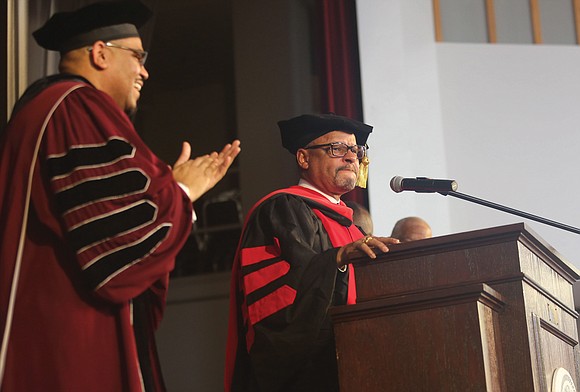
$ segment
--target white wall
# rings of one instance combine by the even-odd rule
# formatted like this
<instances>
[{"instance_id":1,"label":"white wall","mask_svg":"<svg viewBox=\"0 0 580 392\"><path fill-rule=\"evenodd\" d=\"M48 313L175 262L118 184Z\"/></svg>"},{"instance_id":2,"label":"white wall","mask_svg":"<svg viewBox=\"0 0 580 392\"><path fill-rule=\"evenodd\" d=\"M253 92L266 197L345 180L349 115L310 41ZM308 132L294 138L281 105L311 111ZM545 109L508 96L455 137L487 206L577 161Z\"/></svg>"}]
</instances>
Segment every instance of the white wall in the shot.
<instances>
[{"instance_id":1,"label":"white wall","mask_svg":"<svg viewBox=\"0 0 580 392\"><path fill-rule=\"evenodd\" d=\"M409 193L394 194L388 185L392 176L445 178L448 174L445 158L444 134L442 126L436 51L429 0L400 1L396 0L362 0L357 2L364 120L375 127L369 141L370 151L369 201L377 235L390 234L395 221L406 215L420 215L432 224L435 235L450 232L448 201L444 196Z\"/></svg>"},{"instance_id":2,"label":"white wall","mask_svg":"<svg viewBox=\"0 0 580 392\"><path fill-rule=\"evenodd\" d=\"M385 153L374 162L371 174L370 206L374 219L386 227L399 215L420 215L428 219L437 235L524 221L575 266L580 268L580 238L576 234L464 201L435 194L389 193L387 181L392 175L453 178L457 180L460 192L578 227L580 223L580 210L575 204L580 185L575 179L579 167L580 125L580 46L458 44L434 43L431 1L377 0L360 0L358 7L365 120L378 128L372 139L372 147Z\"/></svg>"},{"instance_id":3,"label":"white wall","mask_svg":"<svg viewBox=\"0 0 580 392\"><path fill-rule=\"evenodd\" d=\"M438 50L440 86L448 168L460 183L462 192L470 194L576 227L580 226L580 209L576 207L577 196L580 192L580 183L575 181L580 167L580 72L580 46L485 45L439 44ZM522 221L521 218L459 201L451 203L452 229L459 230ZM569 261L580 268L580 237L576 234L532 221L526 221L534 231L556 248Z\"/></svg>"}]
</instances>

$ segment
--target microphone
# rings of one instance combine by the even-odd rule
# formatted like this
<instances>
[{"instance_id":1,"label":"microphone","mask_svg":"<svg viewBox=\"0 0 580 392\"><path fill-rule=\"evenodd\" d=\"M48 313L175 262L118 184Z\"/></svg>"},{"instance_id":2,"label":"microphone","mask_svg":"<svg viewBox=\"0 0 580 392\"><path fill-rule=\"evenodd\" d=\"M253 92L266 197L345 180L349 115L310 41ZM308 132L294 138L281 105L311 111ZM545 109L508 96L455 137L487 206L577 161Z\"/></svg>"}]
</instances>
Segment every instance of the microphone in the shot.
<instances>
[{"instance_id":1,"label":"microphone","mask_svg":"<svg viewBox=\"0 0 580 392\"><path fill-rule=\"evenodd\" d=\"M390 186L393 191L397 193L404 191L414 191L420 193L447 192L456 191L458 186L455 180L441 179L432 179L424 177L408 178L404 178L400 176L394 176L390 182Z\"/></svg>"}]
</instances>

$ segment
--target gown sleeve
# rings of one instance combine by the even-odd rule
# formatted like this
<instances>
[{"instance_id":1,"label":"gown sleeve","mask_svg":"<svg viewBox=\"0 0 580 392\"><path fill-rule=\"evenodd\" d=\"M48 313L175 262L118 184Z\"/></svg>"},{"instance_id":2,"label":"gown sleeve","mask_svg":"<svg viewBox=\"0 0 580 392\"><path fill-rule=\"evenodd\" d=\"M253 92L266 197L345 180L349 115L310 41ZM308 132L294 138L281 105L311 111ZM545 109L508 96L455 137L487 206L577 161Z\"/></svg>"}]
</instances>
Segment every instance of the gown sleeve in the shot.
<instances>
[{"instance_id":1,"label":"gown sleeve","mask_svg":"<svg viewBox=\"0 0 580 392\"><path fill-rule=\"evenodd\" d=\"M319 220L301 198L283 193L270 199L256 209L247 223L239 253L243 317L246 330L246 341L252 369L260 385L260 390L275 390L279 385L284 385L310 361L322 347L333 346L328 310L332 304L337 274L336 261L337 248L332 247L327 233Z\"/></svg>"},{"instance_id":2,"label":"gown sleeve","mask_svg":"<svg viewBox=\"0 0 580 392\"><path fill-rule=\"evenodd\" d=\"M136 133L129 119L108 96L95 89L87 87L74 91L58 106L48 122L39 158L40 170L45 172L42 177L48 178L39 194L44 193L46 197L34 197L35 209L43 222L51 219L42 219L43 214L52 215L56 212L59 219L58 227L52 227L53 231L64 238L67 250L77 262L86 285L100 298L116 303L123 303L138 296L148 289L158 293L161 305L168 280L168 275L174 266L174 259L188 236L192 225L192 209L191 202L173 179L171 169L153 154Z\"/></svg>"}]
</instances>

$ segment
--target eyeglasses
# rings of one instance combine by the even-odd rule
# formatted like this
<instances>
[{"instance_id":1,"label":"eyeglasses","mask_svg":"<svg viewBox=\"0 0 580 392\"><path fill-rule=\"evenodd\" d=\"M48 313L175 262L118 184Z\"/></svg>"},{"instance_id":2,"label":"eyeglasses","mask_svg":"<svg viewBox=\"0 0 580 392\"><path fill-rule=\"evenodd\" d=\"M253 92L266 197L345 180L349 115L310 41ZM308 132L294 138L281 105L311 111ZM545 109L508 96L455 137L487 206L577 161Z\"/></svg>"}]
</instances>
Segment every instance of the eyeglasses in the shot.
<instances>
[{"instance_id":1,"label":"eyeglasses","mask_svg":"<svg viewBox=\"0 0 580 392\"><path fill-rule=\"evenodd\" d=\"M140 65L143 67L147 59L148 53L148 52L127 47L123 46L110 42L106 42L105 45L108 47L116 48L124 50L131 51L138 60Z\"/></svg>"},{"instance_id":2,"label":"eyeglasses","mask_svg":"<svg viewBox=\"0 0 580 392\"><path fill-rule=\"evenodd\" d=\"M325 149L330 152L330 155L334 157L343 157L350 151L356 155L357 159L362 159L366 154L367 146L359 145L354 145L350 146L342 142L334 142L325 144L315 145L304 147L304 149L319 149L317 148Z\"/></svg>"}]
</instances>

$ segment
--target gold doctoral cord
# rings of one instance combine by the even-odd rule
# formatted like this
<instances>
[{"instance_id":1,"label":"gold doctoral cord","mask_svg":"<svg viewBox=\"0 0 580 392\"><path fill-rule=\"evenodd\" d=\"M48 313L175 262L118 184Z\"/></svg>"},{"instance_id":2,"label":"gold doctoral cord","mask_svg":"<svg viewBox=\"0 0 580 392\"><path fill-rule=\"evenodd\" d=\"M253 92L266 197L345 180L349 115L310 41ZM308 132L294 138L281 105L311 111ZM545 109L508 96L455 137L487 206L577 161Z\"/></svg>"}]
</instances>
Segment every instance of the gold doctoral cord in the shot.
<instances>
[{"instance_id":1,"label":"gold doctoral cord","mask_svg":"<svg viewBox=\"0 0 580 392\"><path fill-rule=\"evenodd\" d=\"M359 167L359 170L357 178L356 183L355 185L362 188L366 188L367 184L368 174L368 167L370 162L369 158L365 155L361 160Z\"/></svg>"}]
</instances>

